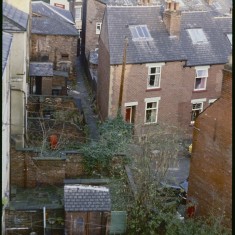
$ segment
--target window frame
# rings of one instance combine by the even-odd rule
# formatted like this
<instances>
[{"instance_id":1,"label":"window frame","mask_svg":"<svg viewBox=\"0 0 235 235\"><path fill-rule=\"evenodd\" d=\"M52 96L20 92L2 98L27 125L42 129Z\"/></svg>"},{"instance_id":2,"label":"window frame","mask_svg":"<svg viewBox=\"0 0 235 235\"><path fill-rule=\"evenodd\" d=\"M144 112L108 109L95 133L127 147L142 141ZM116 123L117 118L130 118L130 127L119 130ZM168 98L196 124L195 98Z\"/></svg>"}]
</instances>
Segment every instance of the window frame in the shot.
<instances>
[{"instance_id":1,"label":"window frame","mask_svg":"<svg viewBox=\"0 0 235 235\"><path fill-rule=\"evenodd\" d=\"M146 98L145 101L145 109L144 120L144 124L148 125L151 124L156 124L158 120L158 116L159 102L161 98L159 97L156 97L152 98ZM155 116L155 120L153 121L147 122L147 111L149 111L150 110L156 110ZM156 103L156 107L150 108L146 107L151 103Z\"/></svg>"},{"instance_id":2,"label":"window frame","mask_svg":"<svg viewBox=\"0 0 235 235\"><path fill-rule=\"evenodd\" d=\"M146 64L146 65L148 68L147 85L147 90L158 89L161 87L161 83L162 71L162 66L166 64L164 63L156 63L154 64ZM154 84L152 87L150 84L150 79L151 81L150 77L153 76L154 76ZM153 68L157 68L156 69L155 73L151 73L151 69ZM156 84L156 80L158 80L157 86ZM155 77L158 75L159 75L159 78ZM159 72L157 72L157 69L159 69Z\"/></svg>"},{"instance_id":3,"label":"window frame","mask_svg":"<svg viewBox=\"0 0 235 235\"><path fill-rule=\"evenodd\" d=\"M102 24L102 22L96 22L96 33L98 36L101 32ZM100 27L100 29L97 28Z\"/></svg>"},{"instance_id":4,"label":"window frame","mask_svg":"<svg viewBox=\"0 0 235 235\"><path fill-rule=\"evenodd\" d=\"M201 67L195 67L196 73L194 83L194 89L192 90L197 91L202 91L206 90L207 86L208 72L209 66L205 66ZM197 83L198 78L199 79L204 79L204 86L202 87L196 87ZM205 76L204 74L202 75L199 74L199 71L205 71Z\"/></svg>"},{"instance_id":5,"label":"window frame","mask_svg":"<svg viewBox=\"0 0 235 235\"><path fill-rule=\"evenodd\" d=\"M74 16L75 20L81 20L82 18L82 6L75 6L74 8L75 12L74 10ZM81 9L79 11L80 17L78 17L76 16L78 8L79 9Z\"/></svg>"},{"instance_id":6,"label":"window frame","mask_svg":"<svg viewBox=\"0 0 235 235\"><path fill-rule=\"evenodd\" d=\"M191 111L191 122L190 122L192 126L195 122L195 120L199 114L203 112L204 104L205 101L206 103L206 98L202 98L204 99L199 99L191 100L191 106L192 104L191 108L192 106ZM193 111L196 111L194 110L201 110L197 116L196 115L193 121ZM193 106L193 105L197 105L195 104L201 104L201 105L200 109L198 108L194 109Z\"/></svg>"},{"instance_id":7,"label":"window frame","mask_svg":"<svg viewBox=\"0 0 235 235\"><path fill-rule=\"evenodd\" d=\"M147 25L130 25L129 28L131 32L133 42L134 41L149 41L154 39L152 38L148 28Z\"/></svg>"},{"instance_id":8,"label":"window frame","mask_svg":"<svg viewBox=\"0 0 235 235\"><path fill-rule=\"evenodd\" d=\"M203 44L208 43L208 40L204 31L203 28L189 28L191 29L187 29L187 31L190 37L193 44Z\"/></svg>"}]
</instances>

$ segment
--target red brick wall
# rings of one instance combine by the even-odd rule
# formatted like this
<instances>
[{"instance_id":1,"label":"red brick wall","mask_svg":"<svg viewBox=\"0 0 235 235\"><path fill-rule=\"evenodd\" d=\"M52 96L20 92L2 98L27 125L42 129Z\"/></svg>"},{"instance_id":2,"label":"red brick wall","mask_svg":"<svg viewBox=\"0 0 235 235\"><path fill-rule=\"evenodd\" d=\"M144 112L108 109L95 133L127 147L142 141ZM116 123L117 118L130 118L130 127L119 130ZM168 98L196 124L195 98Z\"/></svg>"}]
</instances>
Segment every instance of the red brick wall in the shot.
<instances>
[{"instance_id":1,"label":"red brick wall","mask_svg":"<svg viewBox=\"0 0 235 235\"><path fill-rule=\"evenodd\" d=\"M216 102L207 109L197 118L193 135L193 149L190 168L189 183L189 189L188 196L195 198L198 204L197 215L208 215L213 209L213 214L216 216L221 216L224 211L226 216L225 223L231 227L232 193L232 97L232 81L231 72L224 70L223 88L221 96Z\"/></svg>"},{"instance_id":2,"label":"red brick wall","mask_svg":"<svg viewBox=\"0 0 235 235\"><path fill-rule=\"evenodd\" d=\"M21 187L34 187L38 185L63 185L64 178L74 178L79 177L83 175L83 170L82 159L80 155L75 155L67 156L67 160L33 160L32 158L36 156L36 153L28 152L29 153L19 151L11 150L11 185L15 185Z\"/></svg>"},{"instance_id":3,"label":"red brick wall","mask_svg":"<svg viewBox=\"0 0 235 235\"><path fill-rule=\"evenodd\" d=\"M95 49L98 45L99 34L96 34L96 23L99 22L103 23L102 22L103 17L106 5L98 1L94 0L88 0L87 3L87 13L86 25L85 52L86 58L88 58L89 52L90 51Z\"/></svg>"},{"instance_id":4,"label":"red brick wall","mask_svg":"<svg viewBox=\"0 0 235 235\"><path fill-rule=\"evenodd\" d=\"M109 98L110 74L110 67L108 66L102 66L103 64L107 65L110 64L109 55L108 51L105 48L102 41L100 41L99 45L103 48L101 52L100 50L101 53L99 53L99 61L102 61L102 63L100 67L99 65L98 76L100 78L97 84L97 102L99 113L101 120L105 120L108 116L108 111L110 96Z\"/></svg>"},{"instance_id":5,"label":"red brick wall","mask_svg":"<svg viewBox=\"0 0 235 235\"><path fill-rule=\"evenodd\" d=\"M195 68L184 67L184 62L168 62L162 67L161 84L161 90L146 90L147 86L147 79L148 69L145 64L126 65L125 74L125 78L123 94L123 100L122 111L124 116L124 103L129 102L138 102L136 109L136 126L139 130L136 132L143 133L150 129L153 131L156 124L144 125L145 107L144 98L161 97L159 104L158 117L158 123L169 124L175 126L189 134L192 132L192 127L190 127L191 113L192 107L191 100L193 99L208 98L204 104L204 110L209 104L209 99L215 99L219 97L221 89L222 75L221 69L224 67L221 65L216 65L209 67L209 76L207 80L207 91L195 92L193 91L195 79ZM99 63L98 74L98 84L97 88L98 98L97 100L100 113L103 119L107 118L109 116L114 117L117 113L122 65L116 65L110 66L110 71L106 66L109 62L107 58L109 56L100 39L100 49L99 60L104 63ZM110 109L108 110L108 101L110 105ZM110 94L108 96L110 82Z\"/></svg>"}]
</instances>

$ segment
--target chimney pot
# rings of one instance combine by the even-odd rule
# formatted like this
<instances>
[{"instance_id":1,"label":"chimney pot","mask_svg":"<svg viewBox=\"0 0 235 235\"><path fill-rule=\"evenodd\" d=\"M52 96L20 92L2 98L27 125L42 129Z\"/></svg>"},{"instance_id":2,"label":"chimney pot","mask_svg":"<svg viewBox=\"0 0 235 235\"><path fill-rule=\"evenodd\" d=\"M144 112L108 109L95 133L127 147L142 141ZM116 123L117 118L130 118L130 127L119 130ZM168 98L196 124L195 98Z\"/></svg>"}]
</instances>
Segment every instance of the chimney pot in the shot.
<instances>
[{"instance_id":1,"label":"chimney pot","mask_svg":"<svg viewBox=\"0 0 235 235\"><path fill-rule=\"evenodd\" d=\"M175 10L178 11L179 9L179 2L175 2Z\"/></svg>"},{"instance_id":2,"label":"chimney pot","mask_svg":"<svg viewBox=\"0 0 235 235\"><path fill-rule=\"evenodd\" d=\"M174 11L174 2L171 2L169 3L170 5L169 9L170 7L170 11Z\"/></svg>"}]
</instances>

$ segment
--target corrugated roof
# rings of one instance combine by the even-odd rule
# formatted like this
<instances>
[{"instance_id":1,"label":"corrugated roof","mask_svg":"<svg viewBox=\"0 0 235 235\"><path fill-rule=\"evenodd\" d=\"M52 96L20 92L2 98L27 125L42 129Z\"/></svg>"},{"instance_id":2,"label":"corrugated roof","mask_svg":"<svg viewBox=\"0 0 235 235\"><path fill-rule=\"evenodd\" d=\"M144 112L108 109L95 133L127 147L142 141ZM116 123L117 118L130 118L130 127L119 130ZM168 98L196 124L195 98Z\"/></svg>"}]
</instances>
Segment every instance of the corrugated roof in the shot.
<instances>
[{"instance_id":1,"label":"corrugated roof","mask_svg":"<svg viewBox=\"0 0 235 235\"><path fill-rule=\"evenodd\" d=\"M105 187L92 186L76 185L65 185L64 188L64 203L65 211L110 211L111 209L111 201L110 196L109 189Z\"/></svg>"},{"instance_id":2,"label":"corrugated roof","mask_svg":"<svg viewBox=\"0 0 235 235\"><path fill-rule=\"evenodd\" d=\"M40 1L38 2L32 2L32 12L36 14L34 15L33 13L32 22L32 31L30 31L34 34L41 34L62 35L66 35L77 36L78 32L76 28L71 14L69 11L54 7L46 3Z\"/></svg>"},{"instance_id":3,"label":"corrugated roof","mask_svg":"<svg viewBox=\"0 0 235 235\"><path fill-rule=\"evenodd\" d=\"M210 64L223 64L227 62L227 58L231 51L231 45L229 43L222 30L217 26L216 22L219 19L214 18L210 12L182 12L181 21L181 30L179 38L170 36L167 31L165 25L162 20L161 13L161 8L152 6L153 7L113 7L109 6L106 10L103 22L103 30L106 30L108 41L104 32L101 32L102 39L110 51L110 60L111 64L122 64L124 41L125 36L128 37L127 58L126 63L144 63L170 61L180 61L187 60L187 66ZM130 29L131 25L147 25L150 34L153 40L149 41L133 41ZM193 28L201 28L208 42L209 43L203 43L193 44L189 34L187 30ZM227 30L231 33L232 27L227 26ZM231 18L223 18L227 21L232 21ZM107 30L104 26L107 21Z\"/></svg>"},{"instance_id":4,"label":"corrugated roof","mask_svg":"<svg viewBox=\"0 0 235 235\"><path fill-rule=\"evenodd\" d=\"M20 10L5 2L4 1L2 7L3 15L3 29L6 30L16 30L20 31L24 30L24 32L27 28L28 20L28 14Z\"/></svg>"},{"instance_id":5,"label":"corrugated roof","mask_svg":"<svg viewBox=\"0 0 235 235\"><path fill-rule=\"evenodd\" d=\"M10 50L12 39L13 36L11 34L4 32L2 32L2 73L4 72L7 62Z\"/></svg>"},{"instance_id":6,"label":"corrugated roof","mask_svg":"<svg viewBox=\"0 0 235 235\"><path fill-rule=\"evenodd\" d=\"M53 63L47 62L30 62L29 69L30 76L53 76Z\"/></svg>"}]
</instances>

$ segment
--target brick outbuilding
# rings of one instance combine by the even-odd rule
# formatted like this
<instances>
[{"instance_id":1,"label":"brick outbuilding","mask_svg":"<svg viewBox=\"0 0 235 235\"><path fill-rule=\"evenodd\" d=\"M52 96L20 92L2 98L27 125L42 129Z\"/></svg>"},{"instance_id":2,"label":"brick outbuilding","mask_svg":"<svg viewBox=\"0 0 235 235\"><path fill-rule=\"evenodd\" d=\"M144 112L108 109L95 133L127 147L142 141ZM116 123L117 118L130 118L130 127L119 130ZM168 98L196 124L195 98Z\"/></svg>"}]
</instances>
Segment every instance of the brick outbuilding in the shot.
<instances>
[{"instance_id":1,"label":"brick outbuilding","mask_svg":"<svg viewBox=\"0 0 235 235\"><path fill-rule=\"evenodd\" d=\"M111 201L109 191L109 189L105 187L92 186L82 185L64 185L64 196L65 218L66 222L65 226L68 235L83 235L87 234L92 235L109 234L109 224L111 212Z\"/></svg>"}]
</instances>

